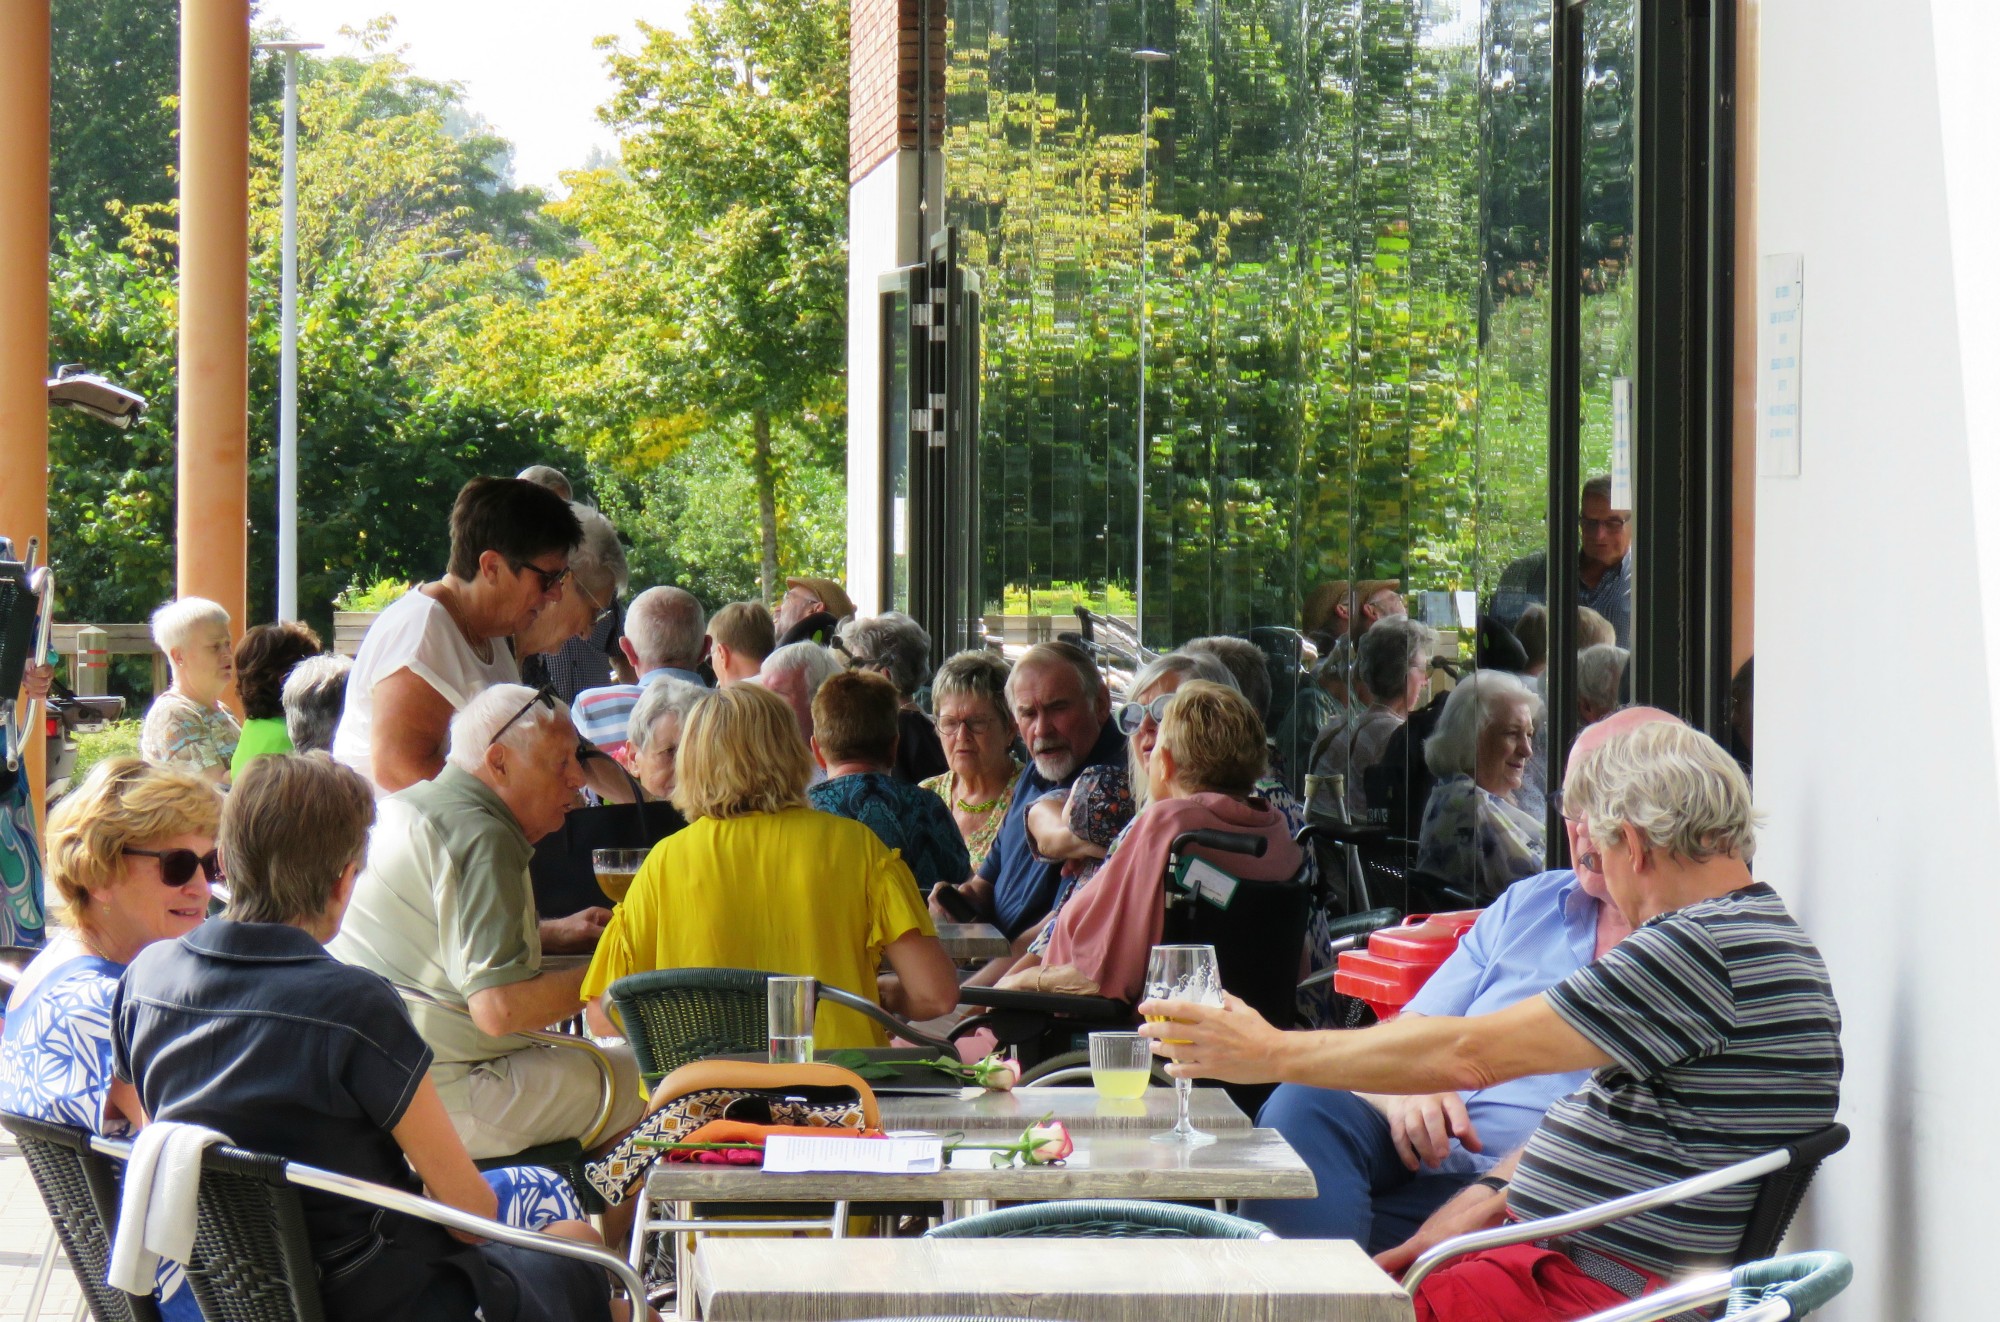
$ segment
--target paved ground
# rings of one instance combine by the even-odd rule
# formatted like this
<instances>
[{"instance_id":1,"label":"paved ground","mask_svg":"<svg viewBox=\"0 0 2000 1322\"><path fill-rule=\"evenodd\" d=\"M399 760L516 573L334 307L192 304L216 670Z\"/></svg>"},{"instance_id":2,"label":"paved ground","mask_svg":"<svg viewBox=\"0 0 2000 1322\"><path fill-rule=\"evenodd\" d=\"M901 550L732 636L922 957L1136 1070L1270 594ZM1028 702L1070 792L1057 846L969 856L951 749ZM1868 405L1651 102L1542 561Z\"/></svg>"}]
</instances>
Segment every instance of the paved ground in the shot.
<instances>
[{"instance_id":1,"label":"paved ground","mask_svg":"<svg viewBox=\"0 0 2000 1322\"><path fill-rule=\"evenodd\" d=\"M13 1143L0 1136L0 1322L11 1322L23 1318L42 1251L49 1240L50 1223L26 1164ZM30 1322L66 1322L73 1315L79 1296L73 1279L60 1255L39 1318Z\"/></svg>"}]
</instances>

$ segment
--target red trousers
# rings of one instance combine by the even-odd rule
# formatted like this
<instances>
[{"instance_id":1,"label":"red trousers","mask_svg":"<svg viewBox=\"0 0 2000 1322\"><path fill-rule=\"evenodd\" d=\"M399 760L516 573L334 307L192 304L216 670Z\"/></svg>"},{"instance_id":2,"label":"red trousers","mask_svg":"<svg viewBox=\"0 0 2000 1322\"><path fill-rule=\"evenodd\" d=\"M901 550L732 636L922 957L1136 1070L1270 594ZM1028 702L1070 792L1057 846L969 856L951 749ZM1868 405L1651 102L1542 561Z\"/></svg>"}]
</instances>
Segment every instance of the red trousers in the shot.
<instances>
[{"instance_id":1,"label":"red trousers","mask_svg":"<svg viewBox=\"0 0 2000 1322\"><path fill-rule=\"evenodd\" d=\"M1519 1245L1487 1250L1456 1259L1425 1278L1414 1299L1417 1322L1569 1322L1628 1301L1619 1291L1588 1276L1569 1258L1555 1250Z\"/></svg>"}]
</instances>

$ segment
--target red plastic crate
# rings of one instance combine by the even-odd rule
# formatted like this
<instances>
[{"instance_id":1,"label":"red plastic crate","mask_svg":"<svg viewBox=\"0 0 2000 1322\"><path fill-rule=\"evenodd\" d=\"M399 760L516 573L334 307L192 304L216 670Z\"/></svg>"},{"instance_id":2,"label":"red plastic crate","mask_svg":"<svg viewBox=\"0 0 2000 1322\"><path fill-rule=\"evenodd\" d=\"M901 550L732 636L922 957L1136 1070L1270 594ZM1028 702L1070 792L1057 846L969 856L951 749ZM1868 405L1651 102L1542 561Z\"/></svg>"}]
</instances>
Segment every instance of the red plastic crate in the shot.
<instances>
[{"instance_id":1,"label":"red plastic crate","mask_svg":"<svg viewBox=\"0 0 2000 1322\"><path fill-rule=\"evenodd\" d=\"M1332 984L1337 992L1365 1001L1380 1019L1388 1019L1401 1010L1456 949L1461 936L1477 919L1479 910L1430 915L1413 915L1402 925L1373 933L1366 950L1341 953Z\"/></svg>"}]
</instances>

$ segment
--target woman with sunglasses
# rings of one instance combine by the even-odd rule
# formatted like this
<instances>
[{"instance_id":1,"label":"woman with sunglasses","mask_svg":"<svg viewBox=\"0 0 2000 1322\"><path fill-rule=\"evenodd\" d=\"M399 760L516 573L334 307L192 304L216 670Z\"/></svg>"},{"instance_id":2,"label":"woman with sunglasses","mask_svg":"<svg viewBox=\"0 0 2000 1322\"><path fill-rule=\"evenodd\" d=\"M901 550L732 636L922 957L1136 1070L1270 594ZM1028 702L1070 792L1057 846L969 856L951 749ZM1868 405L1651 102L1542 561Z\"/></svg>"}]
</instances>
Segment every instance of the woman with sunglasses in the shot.
<instances>
[{"instance_id":1,"label":"woman with sunglasses","mask_svg":"<svg viewBox=\"0 0 2000 1322\"><path fill-rule=\"evenodd\" d=\"M211 781L182 768L153 766L129 756L102 761L51 815L48 832L48 876L61 907L62 925L26 970L9 1000L0 1039L0 1110L116 1138L128 1134L144 1119L131 1085L114 1080L111 1059L110 1006L124 968L149 944L186 935L204 920L218 867L215 845L223 797ZM200 1313L176 1266L160 1275L161 1312L172 1322L199 1322Z\"/></svg>"},{"instance_id":2,"label":"woman with sunglasses","mask_svg":"<svg viewBox=\"0 0 2000 1322\"><path fill-rule=\"evenodd\" d=\"M570 555L582 539L582 527L567 501L546 488L520 479L475 478L460 490L450 517L451 549L446 573L436 582L421 585L387 608L368 630L349 676L342 717L334 738L333 757L367 777L384 795L434 777L442 767L449 721L473 696L496 683L519 683L519 667L507 640L528 630L545 610L560 601L570 576Z\"/></svg>"}]
</instances>

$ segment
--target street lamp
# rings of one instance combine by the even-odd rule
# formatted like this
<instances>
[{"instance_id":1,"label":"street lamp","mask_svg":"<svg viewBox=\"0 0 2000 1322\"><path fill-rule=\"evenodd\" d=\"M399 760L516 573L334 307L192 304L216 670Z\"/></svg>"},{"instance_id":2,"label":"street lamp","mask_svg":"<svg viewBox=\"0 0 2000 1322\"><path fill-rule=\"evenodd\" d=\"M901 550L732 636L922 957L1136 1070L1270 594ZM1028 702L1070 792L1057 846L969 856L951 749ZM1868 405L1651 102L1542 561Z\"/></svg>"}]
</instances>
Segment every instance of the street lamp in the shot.
<instances>
[{"instance_id":1,"label":"street lamp","mask_svg":"<svg viewBox=\"0 0 2000 1322\"><path fill-rule=\"evenodd\" d=\"M1137 513L1135 537L1137 568L1135 578L1135 636L1140 648L1144 648L1146 483L1147 469L1146 396L1147 387L1148 319L1146 292L1149 259L1148 226L1150 135L1150 67L1171 60L1169 53L1143 47L1130 53L1141 64L1142 86L1141 142L1142 163L1139 211L1140 227L1140 259L1138 271L1138 349L1137 460Z\"/></svg>"},{"instance_id":2,"label":"street lamp","mask_svg":"<svg viewBox=\"0 0 2000 1322\"><path fill-rule=\"evenodd\" d=\"M302 51L322 49L322 43L285 41L260 43L258 49L284 54L282 209L281 346L278 488L278 620L298 619L297 402L297 55Z\"/></svg>"}]
</instances>

